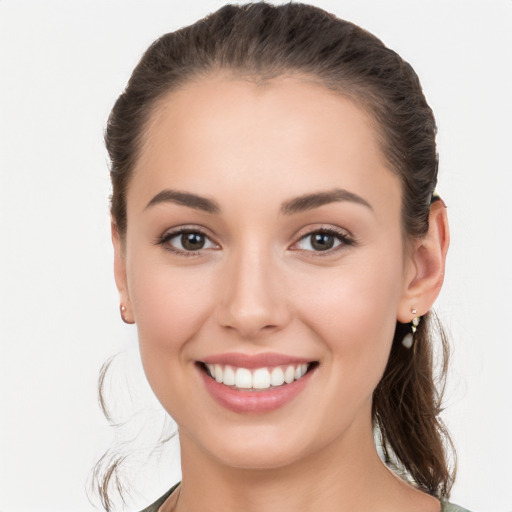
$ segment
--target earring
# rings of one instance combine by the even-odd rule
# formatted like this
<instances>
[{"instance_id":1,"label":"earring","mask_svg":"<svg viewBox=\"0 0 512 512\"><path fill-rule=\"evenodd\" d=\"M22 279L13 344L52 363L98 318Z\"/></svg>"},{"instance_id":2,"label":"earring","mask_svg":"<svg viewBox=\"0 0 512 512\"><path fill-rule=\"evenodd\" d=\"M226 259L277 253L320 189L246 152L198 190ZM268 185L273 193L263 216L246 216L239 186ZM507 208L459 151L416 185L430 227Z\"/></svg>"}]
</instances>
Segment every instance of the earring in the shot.
<instances>
[{"instance_id":1,"label":"earring","mask_svg":"<svg viewBox=\"0 0 512 512\"><path fill-rule=\"evenodd\" d=\"M414 342L414 335L420 322L420 318L418 317L414 317L411 323L411 332L407 333L404 337L402 341L402 345L406 348L409 349L413 346ZM417 310L412 308L411 312L414 316L415 315L417 314Z\"/></svg>"},{"instance_id":2,"label":"earring","mask_svg":"<svg viewBox=\"0 0 512 512\"><path fill-rule=\"evenodd\" d=\"M126 306L125 306L121 304L120 307L120 315L121 317L123 322L127 324L134 324L134 322L132 321L128 321L125 316L125 314L127 310Z\"/></svg>"}]
</instances>

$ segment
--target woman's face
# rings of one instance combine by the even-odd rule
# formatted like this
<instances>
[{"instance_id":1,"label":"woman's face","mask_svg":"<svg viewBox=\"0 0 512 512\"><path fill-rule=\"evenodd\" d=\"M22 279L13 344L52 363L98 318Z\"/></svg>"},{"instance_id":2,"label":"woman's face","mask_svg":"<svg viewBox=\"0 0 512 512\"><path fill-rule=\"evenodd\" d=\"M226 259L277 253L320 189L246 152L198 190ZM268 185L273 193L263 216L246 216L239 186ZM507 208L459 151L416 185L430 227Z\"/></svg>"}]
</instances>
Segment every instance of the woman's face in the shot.
<instances>
[{"instance_id":1,"label":"woman's face","mask_svg":"<svg viewBox=\"0 0 512 512\"><path fill-rule=\"evenodd\" d=\"M386 365L399 311L410 310L405 291L415 268L404 252L400 220L401 189L397 177L388 170L369 117L350 100L299 78L279 78L262 85L220 76L188 84L165 99L151 117L142 151L127 193L127 234L124 254L116 241L116 276L124 300L137 325L143 366L156 396L178 424L182 446L227 465L239 467L279 467L332 447L357 446L371 438L371 399Z\"/></svg>"}]
</instances>

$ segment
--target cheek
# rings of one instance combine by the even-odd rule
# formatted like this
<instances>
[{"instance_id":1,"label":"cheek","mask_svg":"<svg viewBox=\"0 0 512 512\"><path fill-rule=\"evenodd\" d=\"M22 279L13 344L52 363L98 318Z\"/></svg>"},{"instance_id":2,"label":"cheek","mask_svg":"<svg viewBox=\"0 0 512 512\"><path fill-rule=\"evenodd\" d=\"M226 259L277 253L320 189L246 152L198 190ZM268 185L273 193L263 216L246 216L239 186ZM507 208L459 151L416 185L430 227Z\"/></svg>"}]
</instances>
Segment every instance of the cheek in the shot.
<instances>
[{"instance_id":1,"label":"cheek","mask_svg":"<svg viewBox=\"0 0 512 512\"><path fill-rule=\"evenodd\" d=\"M302 312L301 316L310 328L327 347L331 360L337 367L342 368L344 383L348 388L362 386L367 388L367 392L372 392L382 376L388 359L397 319L397 311L402 289L402 275L401 262L391 257L386 261L381 252L379 264L370 261L366 264L361 258L357 263L344 265L322 276L318 274L313 278L303 277L303 290L299 296L306 298L299 306Z\"/></svg>"},{"instance_id":2,"label":"cheek","mask_svg":"<svg viewBox=\"0 0 512 512\"><path fill-rule=\"evenodd\" d=\"M193 325L200 321L202 305L207 294L203 287L196 286L193 279L186 279L180 278L179 273L165 272L150 272L146 275L139 275L133 279L131 291L136 322L138 326L141 341L147 341L156 345L160 344L179 349L179 342L193 334Z\"/></svg>"},{"instance_id":3,"label":"cheek","mask_svg":"<svg viewBox=\"0 0 512 512\"><path fill-rule=\"evenodd\" d=\"M169 374L175 376L176 384L180 386L180 374L179 369L190 361L187 350L193 343L193 338L210 315L212 300L212 292L207 285L212 280L205 278L205 272L199 272L191 267L183 269L159 262L142 254L137 254L134 250L128 269L128 285L137 328L142 361L147 377L157 396L162 399L162 389L168 387Z\"/></svg>"}]
</instances>

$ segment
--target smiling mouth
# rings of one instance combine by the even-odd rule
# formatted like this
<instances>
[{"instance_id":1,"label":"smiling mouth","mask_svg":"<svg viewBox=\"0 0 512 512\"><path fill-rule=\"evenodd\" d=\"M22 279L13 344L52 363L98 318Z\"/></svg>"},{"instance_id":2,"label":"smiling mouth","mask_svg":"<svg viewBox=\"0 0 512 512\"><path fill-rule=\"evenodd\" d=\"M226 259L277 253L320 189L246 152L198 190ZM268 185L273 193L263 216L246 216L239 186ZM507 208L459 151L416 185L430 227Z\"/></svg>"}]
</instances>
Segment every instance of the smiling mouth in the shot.
<instances>
[{"instance_id":1,"label":"smiling mouth","mask_svg":"<svg viewBox=\"0 0 512 512\"><path fill-rule=\"evenodd\" d=\"M270 390L285 386L301 379L308 373L318 366L318 362L295 364L283 365L250 369L228 365L199 363L202 371L217 382L230 388L242 391L255 391Z\"/></svg>"}]
</instances>

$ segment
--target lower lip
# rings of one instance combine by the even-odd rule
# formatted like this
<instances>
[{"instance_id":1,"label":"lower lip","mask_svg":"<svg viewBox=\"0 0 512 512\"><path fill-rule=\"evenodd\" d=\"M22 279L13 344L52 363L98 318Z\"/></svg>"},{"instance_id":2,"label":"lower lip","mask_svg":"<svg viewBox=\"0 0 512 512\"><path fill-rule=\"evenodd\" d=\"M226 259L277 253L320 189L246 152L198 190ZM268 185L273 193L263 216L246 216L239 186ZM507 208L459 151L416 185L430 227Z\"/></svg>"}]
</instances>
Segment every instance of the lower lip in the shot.
<instances>
[{"instance_id":1,"label":"lower lip","mask_svg":"<svg viewBox=\"0 0 512 512\"><path fill-rule=\"evenodd\" d=\"M263 413L275 410L285 405L295 398L306 386L315 370L308 371L303 377L289 384L284 384L278 387L266 390L259 390L251 391L239 390L223 385L208 375L201 369L199 369L207 390L211 395L219 404L227 409L237 413Z\"/></svg>"}]
</instances>

